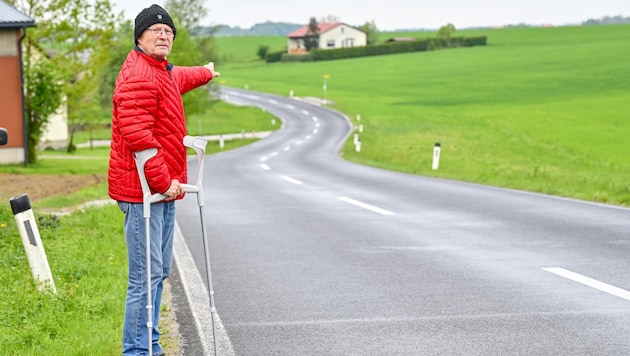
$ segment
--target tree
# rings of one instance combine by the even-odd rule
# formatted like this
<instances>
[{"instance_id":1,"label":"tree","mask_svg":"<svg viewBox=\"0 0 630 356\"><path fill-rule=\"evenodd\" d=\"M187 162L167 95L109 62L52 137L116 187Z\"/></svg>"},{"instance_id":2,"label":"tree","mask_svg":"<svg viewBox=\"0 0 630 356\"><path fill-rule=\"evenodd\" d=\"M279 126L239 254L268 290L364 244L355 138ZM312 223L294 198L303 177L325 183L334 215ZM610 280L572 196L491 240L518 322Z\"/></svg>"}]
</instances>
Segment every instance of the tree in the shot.
<instances>
[{"instance_id":1,"label":"tree","mask_svg":"<svg viewBox=\"0 0 630 356\"><path fill-rule=\"evenodd\" d=\"M199 22L207 16L208 11L204 4L205 0L167 0L165 4L165 8L174 19L176 19L176 27L181 27L185 28L192 33L199 27Z\"/></svg>"},{"instance_id":2,"label":"tree","mask_svg":"<svg viewBox=\"0 0 630 356\"><path fill-rule=\"evenodd\" d=\"M451 45L451 38L453 34L454 34L456 30L454 25L450 23L448 23L448 24L441 27L440 28L437 33L437 38L441 39L445 41L446 41L448 47L452 46Z\"/></svg>"},{"instance_id":3,"label":"tree","mask_svg":"<svg viewBox=\"0 0 630 356\"><path fill-rule=\"evenodd\" d=\"M60 106L62 99L62 86L59 81L56 69L48 60L40 60L30 66L29 70L25 70L25 116L28 134L27 141L27 151L28 153L27 162L32 164L37 162L37 145L39 144L42 133L48 123L49 118Z\"/></svg>"},{"instance_id":4,"label":"tree","mask_svg":"<svg viewBox=\"0 0 630 356\"><path fill-rule=\"evenodd\" d=\"M258 57L263 60L265 59L267 54L269 51L269 46L263 45L259 45L257 52Z\"/></svg>"},{"instance_id":5,"label":"tree","mask_svg":"<svg viewBox=\"0 0 630 356\"><path fill-rule=\"evenodd\" d=\"M68 125L71 129L68 147L68 151L74 150L73 141L74 129L79 126L96 122L99 110L98 85L94 84L102 71L106 68L106 53L112 45L116 24L122 22L122 14L114 16L110 0L24 0L14 5L23 12L36 20L38 26L27 34L25 72L38 68L33 64L32 47L36 46L43 49L49 54L51 62L63 83L63 91L67 98ZM26 94L26 98L33 100L34 96ZM26 128L36 134L36 128ZM27 78L32 76L26 73ZM42 114L36 116L42 118Z\"/></svg>"},{"instance_id":6,"label":"tree","mask_svg":"<svg viewBox=\"0 0 630 356\"><path fill-rule=\"evenodd\" d=\"M319 25L315 17L311 17L309 23L306 35L304 37L304 45L306 50L310 52L311 50L319 47Z\"/></svg>"},{"instance_id":7,"label":"tree","mask_svg":"<svg viewBox=\"0 0 630 356\"><path fill-rule=\"evenodd\" d=\"M334 23L341 22L339 17L335 15L329 15L325 17L322 17L320 21L322 23Z\"/></svg>"},{"instance_id":8,"label":"tree","mask_svg":"<svg viewBox=\"0 0 630 356\"><path fill-rule=\"evenodd\" d=\"M190 66L194 66L203 65L213 60L217 56L213 55L215 46L212 38L205 37L203 38L197 38L191 37L188 31L185 28L177 31L177 35L173 44L173 50L168 58L170 63L175 65ZM207 111L217 100L210 95L208 91L200 90L192 90L184 95L183 98L187 117ZM216 85L214 81L209 85Z\"/></svg>"},{"instance_id":9,"label":"tree","mask_svg":"<svg viewBox=\"0 0 630 356\"><path fill-rule=\"evenodd\" d=\"M374 21L372 20L371 22L367 22L363 25L358 28L367 34L367 45L373 45L378 43L378 38L379 32L376 25Z\"/></svg>"}]
</instances>

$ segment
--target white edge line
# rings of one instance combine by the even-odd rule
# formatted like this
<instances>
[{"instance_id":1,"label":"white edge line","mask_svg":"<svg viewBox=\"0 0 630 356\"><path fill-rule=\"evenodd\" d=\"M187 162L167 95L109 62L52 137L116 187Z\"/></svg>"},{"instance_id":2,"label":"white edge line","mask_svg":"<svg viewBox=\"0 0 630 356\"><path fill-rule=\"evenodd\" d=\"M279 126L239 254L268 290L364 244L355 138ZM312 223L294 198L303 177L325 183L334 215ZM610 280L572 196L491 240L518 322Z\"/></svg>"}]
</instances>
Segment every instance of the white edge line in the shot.
<instances>
[{"instance_id":1,"label":"white edge line","mask_svg":"<svg viewBox=\"0 0 630 356\"><path fill-rule=\"evenodd\" d=\"M266 164L260 164L260 167L264 170L270 170L270 167Z\"/></svg>"},{"instance_id":2,"label":"white edge line","mask_svg":"<svg viewBox=\"0 0 630 356\"><path fill-rule=\"evenodd\" d=\"M341 201L360 207L380 214L385 215L395 215L395 213L363 202L353 199L346 197L339 197L338 199Z\"/></svg>"},{"instance_id":3,"label":"white edge line","mask_svg":"<svg viewBox=\"0 0 630 356\"><path fill-rule=\"evenodd\" d=\"M547 268L541 268L546 271L579 283L593 288L601 291L621 298L630 301L630 292L621 288L599 281L571 271L565 269L560 267L551 267Z\"/></svg>"},{"instance_id":4,"label":"white edge line","mask_svg":"<svg viewBox=\"0 0 630 356\"><path fill-rule=\"evenodd\" d=\"M294 184L299 185L303 184L304 183L296 179L286 176L282 176L281 178L286 181Z\"/></svg>"},{"instance_id":5,"label":"white edge line","mask_svg":"<svg viewBox=\"0 0 630 356\"><path fill-rule=\"evenodd\" d=\"M195 264L189 249L184 240L180 229L176 222L175 226L174 243L174 255L181 282L183 287L200 337L204 355L209 355L214 354L212 335L212 314L210 311L209 298L206 286ZM216 311L217 341L219 354L223 355L234 356L234 351L231 341L219 316Z\"/></svg>"}]
</instances>

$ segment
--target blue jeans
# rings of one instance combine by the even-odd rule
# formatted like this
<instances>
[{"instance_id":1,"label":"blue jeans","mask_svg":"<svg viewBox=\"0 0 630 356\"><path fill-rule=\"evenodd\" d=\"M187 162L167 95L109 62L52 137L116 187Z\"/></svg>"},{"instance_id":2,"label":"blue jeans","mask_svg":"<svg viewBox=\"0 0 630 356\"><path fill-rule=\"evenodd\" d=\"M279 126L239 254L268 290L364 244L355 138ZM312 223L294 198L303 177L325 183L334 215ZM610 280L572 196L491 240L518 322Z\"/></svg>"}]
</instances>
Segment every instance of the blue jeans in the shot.
<instances>
[{"instance_id":1,"label":"blue jeans","mask_svg":"<svg viewBox=\"0 0 630 356\"><path fill-rule=\"evenodd\" d=\"M148 332L147 328L146 253L145 220L143 214L143 204L118 202L119 207L125 215L124 222L124 230L127 244L128 264L128 280L123 331L123 356L148 356ZM158 329L163 283L170 273L172 264L175 217L175 202L151 203L150 234L151 262L152 308L153 317L152 344L153 355L160 355L164 352L159 344L160 333Z\"/></svg>"}]
</instances>

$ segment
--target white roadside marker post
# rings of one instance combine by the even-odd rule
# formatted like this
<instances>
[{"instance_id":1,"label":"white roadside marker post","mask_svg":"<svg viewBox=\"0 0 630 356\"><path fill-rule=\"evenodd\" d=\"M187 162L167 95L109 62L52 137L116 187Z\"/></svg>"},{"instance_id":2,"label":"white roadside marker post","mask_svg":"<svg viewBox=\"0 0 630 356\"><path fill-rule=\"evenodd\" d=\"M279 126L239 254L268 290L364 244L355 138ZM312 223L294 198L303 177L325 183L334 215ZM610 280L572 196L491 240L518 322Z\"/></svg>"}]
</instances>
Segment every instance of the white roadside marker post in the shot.
<instances>
[{"instance_id":1,"label":"white roadside marker post","mask_svg":"<svg viewBox=\"0 0 630 356\"><path fill-rule=\"evenodd\" d=\"M439 142L436 142L434 146L433 157L432 168L433 170L437 170L439 166L440 152L440 148L441 146Z\"/></svg>"},{"instance_id":2,"label":"white roadside marker post","mask_svg":"<svg viewBox=\"0 0 630 356\"><path fill-rule=\"evenodd\" d=\"M10 199L10 204L14 215L27 257L31 271L33 277L38 284L39 290L45 290L48 286L55 295L56 291L51 271L45 252L28 196L25 194Z\"/></svg>"}]
</instances>

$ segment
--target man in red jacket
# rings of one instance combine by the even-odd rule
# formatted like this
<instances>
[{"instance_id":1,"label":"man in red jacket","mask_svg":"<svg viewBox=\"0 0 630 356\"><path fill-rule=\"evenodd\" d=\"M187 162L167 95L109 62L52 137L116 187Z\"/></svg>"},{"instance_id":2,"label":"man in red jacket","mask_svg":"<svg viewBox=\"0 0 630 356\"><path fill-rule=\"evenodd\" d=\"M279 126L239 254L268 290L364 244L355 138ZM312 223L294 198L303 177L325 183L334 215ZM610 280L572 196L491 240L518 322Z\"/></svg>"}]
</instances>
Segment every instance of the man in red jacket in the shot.
<instances>
[{"instance_id":1,"label":"man in red jacket","mask_svg":"<svg viewBox=\"0 0 630 356\"><path fill-rule=\"evenodd\" d=\"M166 10L156 4L142 10L136 17L134 35L136 47L129 53L118 75L113 98L112 137L108 180L110 197L116 201L124 215L124 228L127 245L129 270L123 336L123 355L146 356L148 349L148 342L152 342L153 355L164 355L159 342L160 334L158 328L163 282L171 271L175 215L175 200L182 199L184 192L181 184L187 183L186 149L183 145L183 138L186 134L186 123L181 95L208 82L219 75L212 62L204 66L188 67L174 66L167 61L176 35L176 29L172 19ZM145 175L152 193L161 193L167 197L164 202L151 204L151 270L153 326L152 340L148 340L146 298L145 234L143 207L143 195L133 153L157 147L157 155L146 163Z\"/></svg>"}]
</instances>

